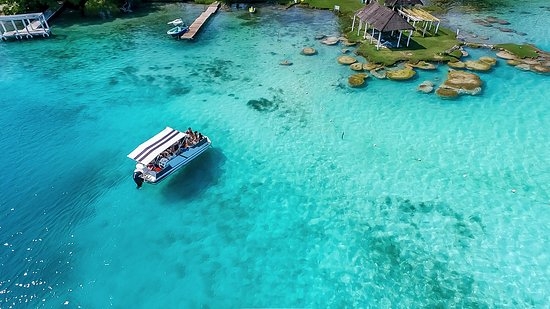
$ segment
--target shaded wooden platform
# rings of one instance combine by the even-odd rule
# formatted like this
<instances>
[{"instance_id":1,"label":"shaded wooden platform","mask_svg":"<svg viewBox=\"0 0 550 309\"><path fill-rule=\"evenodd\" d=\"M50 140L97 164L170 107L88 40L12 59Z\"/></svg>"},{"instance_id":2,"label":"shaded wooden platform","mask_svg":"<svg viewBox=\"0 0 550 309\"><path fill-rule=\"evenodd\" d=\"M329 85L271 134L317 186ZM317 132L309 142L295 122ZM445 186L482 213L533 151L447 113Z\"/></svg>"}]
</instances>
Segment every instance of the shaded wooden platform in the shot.
<instances>
[{"instance_id":1,"label":"shaded wooden platform","mask_svg":"<svg viewBox=\"0 0 550 309\"><path fill-rule=\"evenodd\" d=\"M29 39L37 36L48 37L50 36L51 31L47 21L47 17L42 13L33 13L31 14L20 14L16 15L0 16L0 39L7 40L10 38L21 39L25 38Z\"/></svg>"},{"instance_id":2,"label":"shaded wooden platform","mask_svg":"<svg viewBox=\"0 0 550 309\"><path fill-rule=\"evenodd\" d=\"M212 15L219 9L220 5L221 4L217 1L216 1L210 5L189 27L189 30L180 37L182 39L194 39L195 36L203 25L209 18Z\"/></svg>"}]
</instances>

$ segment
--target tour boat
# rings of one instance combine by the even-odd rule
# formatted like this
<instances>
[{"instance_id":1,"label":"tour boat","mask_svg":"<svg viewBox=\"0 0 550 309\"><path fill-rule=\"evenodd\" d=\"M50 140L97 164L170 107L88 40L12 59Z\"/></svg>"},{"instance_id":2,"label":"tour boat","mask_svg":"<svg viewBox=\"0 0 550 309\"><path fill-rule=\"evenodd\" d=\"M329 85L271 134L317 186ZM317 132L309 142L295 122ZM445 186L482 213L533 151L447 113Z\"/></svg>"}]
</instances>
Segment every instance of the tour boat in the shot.
<instances>
[{"instance_id":1,"label":"tour boat","mask_svg":"<svg viewBox=\"0 0 550 309\"><path fill-rule=\"evenodd\" d=\"M180 26L176 26L167 31L167 34L172 36L176 38L180 36L189 30L189 28L187 25L183 24Z\"/></svg>"},{"instance_id":2,"label":"tour boat","mask_svg":"<svg viewBox=\"0 0 550 309\"><path fill-rule=\"evenodd\" d=\"M211 146L211 142L208 137L190 129L185 132L181 132L166 126L165 129L140 145L127 156L137 162L133 177L138 189L142 186L143 182L154 184L158 183L199 156Z\"/></svg>"}]
</instances>

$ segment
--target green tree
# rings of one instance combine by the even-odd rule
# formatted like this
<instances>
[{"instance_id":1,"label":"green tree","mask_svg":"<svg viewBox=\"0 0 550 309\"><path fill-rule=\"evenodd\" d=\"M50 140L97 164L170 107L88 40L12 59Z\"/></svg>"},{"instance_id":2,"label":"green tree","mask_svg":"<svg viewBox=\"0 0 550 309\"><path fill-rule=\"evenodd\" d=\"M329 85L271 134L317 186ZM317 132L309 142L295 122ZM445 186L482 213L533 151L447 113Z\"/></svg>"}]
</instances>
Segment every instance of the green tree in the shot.
<instances>
[{"instance_id":1,"label":"green tree","mask_svg":"<svg viewBox=\"0 0 550 309\"><path fill-rule=\"evenodd\" d=\"M123 0L65 0L61 1L55 0L0 0L0 5L4 14L8 15L11 14L16 14L32 12L42 12L49 8L54 9L61 7L62 10L67 9L72 9L80 11L83 16L87 13L95 14L102 10L116 11L126 2Z\"/></svg>"}]
</instances>

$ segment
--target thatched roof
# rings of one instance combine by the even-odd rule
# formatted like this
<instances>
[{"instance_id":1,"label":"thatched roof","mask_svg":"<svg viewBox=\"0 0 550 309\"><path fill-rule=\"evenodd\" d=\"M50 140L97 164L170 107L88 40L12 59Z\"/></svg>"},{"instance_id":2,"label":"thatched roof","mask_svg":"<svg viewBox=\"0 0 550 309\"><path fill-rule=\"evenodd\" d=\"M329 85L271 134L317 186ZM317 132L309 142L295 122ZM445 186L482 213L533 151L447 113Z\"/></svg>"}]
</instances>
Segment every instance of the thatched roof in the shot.
<instances>
[{"instance_id":1,"label":"thatched roof","mask_svg":"<svg viewBox=\"0 0 550 309\"><path fill-rule=\"evenodd\" d=\"M414 27L411 25L396 12L390 9L379 4L378 2L374 1L366 6L355 14L362 22L366 22L369 24L375 29L382 32L401 30L414 30Z\"/></svg>"},{"instance_id":2,"label":"thatched roof","mask_svg":"<svg viewBox=\"0 0 550 309\"><path fill-rule=\"evenodd\" d=\"M424 5L422 1L420 0L385 0L384 5L387 6L391 7L400 6L421 5Z\"/></svg>"}]
</instances>

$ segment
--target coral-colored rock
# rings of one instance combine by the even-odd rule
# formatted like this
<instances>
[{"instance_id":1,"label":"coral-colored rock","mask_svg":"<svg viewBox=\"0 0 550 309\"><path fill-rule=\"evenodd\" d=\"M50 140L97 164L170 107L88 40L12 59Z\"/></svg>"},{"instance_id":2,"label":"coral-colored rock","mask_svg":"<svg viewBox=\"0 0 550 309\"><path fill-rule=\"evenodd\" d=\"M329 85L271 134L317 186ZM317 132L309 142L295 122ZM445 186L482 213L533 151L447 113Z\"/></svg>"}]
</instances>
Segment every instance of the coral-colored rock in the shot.
<instances>
[{"instance_id":1,"label":"coral-colored rock","mask_svg":"<svg viewBox=\"0 0 550 309\"><path fill-rule=\"evenodd\" d=\"M345 55L342 56L338 57L338 63L345 65L349 65L354 63L358 60L353 57Z\"/></svg>"},{"instance_id":2,"label":"coral-colored rock","mask_svg":"<svg viewBox=\"0 0 550 309\"><path fill-rule=\"evenodd\" d=\"M386 74L386 78L393 80L406 80L410 79L416 75L416 73L413 69L409 68L405 68L405 69L392 70L388 70Z\"/></svg>"}]
</instances>

